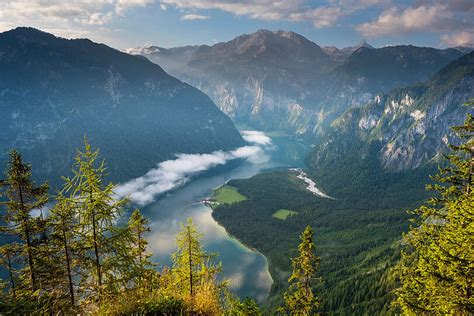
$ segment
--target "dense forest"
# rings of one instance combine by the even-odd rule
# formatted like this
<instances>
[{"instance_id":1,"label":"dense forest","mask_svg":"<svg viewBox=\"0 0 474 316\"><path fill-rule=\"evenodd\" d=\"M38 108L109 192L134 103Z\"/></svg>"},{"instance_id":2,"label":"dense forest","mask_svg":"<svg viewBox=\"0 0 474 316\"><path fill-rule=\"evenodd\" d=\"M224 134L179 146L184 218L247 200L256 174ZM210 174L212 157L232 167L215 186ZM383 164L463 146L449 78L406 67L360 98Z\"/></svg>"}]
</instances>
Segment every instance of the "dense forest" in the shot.
<instances>
[{"instance_id":1,"label":"dense forest","mask_svg":"<svg viewBox=\"0 0 474 316\"><path fill-rule=\"evenodd\" d=\"M221 204L215 208L214 217L226 226L229 232L267 256L274 281L270 302L262 310L251 298L240 300L228 290L228 281L221 277L222 268L217 255L206 251L201 244L202 235L191 220L182 224L176 239L176 251L170 255L173 263L170 267L160 267L150 261L146 238L149 231L146 218L125 199L119 199L114 194L115 184L106 182L107 166L86 140L83 150L77 152L71 175L64 178L63 188L52 196L47 183L35 184L31 165L24 162L20 153L14 150L10 152L5 177L1 182L2 192L1 208L3 244L0 249L0 259L6 273L0 294L0 313L12 315L25 314L180 315L248 315L271 314L294 315L337 314L451 314L468 315L474 313L474 300L472 296L474 227L473 223L474 195L472 191L474 167L474 116L468 115L464 125L452 128L461 138L428 187L436 192L422 204L413 199L417 192L403 193L404 185L410 183L412 188L427 170L421 170L395 178L374 179L375 183L389 181L385 188L390 194L392 205L382 204L384 192L370 190L361 196L371 203L356 202L356 193L330 199L318 197L307 191L304 184L291 170L262 174L247 180L234 180L229 183L246 198L237 203ZM333 175L346 190L355 183L344 182L344 176ZM283 209L293 215L283 218L273 217L274 213ZM408 214L401 210L405 207L415 210Z\"/></svg>"},{"instance_id":2,"label":"dense forest","mask_svg":"<svg viewBox=\"0 0 474 316\"><path fill-rule=\"evenodd\" d=\"M442 171L450 165L454 166L449 173L430 178L429 174L437 174L436 165L430 165L407 172L385 173L374 155L368 154L362 158L356 154L357 144L353 144L354 152L343 160L329 159L327 165L317 167L310 164L309 174L315 179L323 190L336 199L328 199L317 196L306 190L305 185L292 171L282 171L260 174L249 179L233 180L228 183L248 199L238 203L218 205L213 216L228 229L229 233L263 253L269 260L271 274L274 280L268 308L281 303L281 294L286 287L286 279L290 273L290 258L293 253L298 231L309 225L315 230L315 242L321 257L319 274L325 281L315 287L321 298L320 312L339 315L382 314L397 313L400 307L392 304L399 282L397 270L392 268L399 262L401 251L406 242L401 242L401 234L408 231L411 226L419 227L432 219L432 215L425 215L421 200L437 201L435 208L444 209L438 193L425 189L425 183L439 190L446 187L449 192L467 192L465 202L470 210L462 213L466 230L458 234L467 238L463 247L473 244L472 208L472 193L469 188L472 182L468 167L474 163L470 158L473 139L473 122L470 114L463 127L454 128L463 146L453 146L454 157L441 163ZM465 250L469 257L464 259L472 265L464 272L472 279L473 250L471 246ZM273 216L277 211L283 209L298 213L283 220ZM472 294L467 294L469 303L464 303L466 307L450 307L454 310L472 310ZM375 142L371 149L373 153L379 152ZM409 209L422 210L413 214Z\"/></svg>"}]
</instances>

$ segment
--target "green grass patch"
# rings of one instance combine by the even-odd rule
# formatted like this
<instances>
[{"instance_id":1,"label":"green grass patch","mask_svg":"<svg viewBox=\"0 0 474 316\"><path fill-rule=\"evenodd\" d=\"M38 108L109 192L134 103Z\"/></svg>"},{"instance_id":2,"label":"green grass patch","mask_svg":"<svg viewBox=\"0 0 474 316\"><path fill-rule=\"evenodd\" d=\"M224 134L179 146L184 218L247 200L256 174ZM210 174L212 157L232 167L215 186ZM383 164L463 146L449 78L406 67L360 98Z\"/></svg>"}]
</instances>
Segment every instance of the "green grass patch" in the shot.
<instances>
[{"instance_id":1,"label":"green grass patch","mask_svg":"<svg viewBox=\"0 0 474 316\"><path fill-rule=\"evenodd\" d=\"M272 216L279 219L284 220L289 216L292 216L298 214L298 212L293 211L285 209L279 209L279 210L275 212Z\"/></svg>"},{"instance_id":2,"label":"green grass patch","mask_svg":"<svg viewBox=\"0 0 474 316\"><path fill-rule=\"evenodd\" d=\"M220 204L228 204L240 202L248 199L247 198L247 197L243 195L238 192L237 188L230 186L226 185L221 187L215 191L214 196L215 201L219 203Z\"/></svg>"}]
</instances>

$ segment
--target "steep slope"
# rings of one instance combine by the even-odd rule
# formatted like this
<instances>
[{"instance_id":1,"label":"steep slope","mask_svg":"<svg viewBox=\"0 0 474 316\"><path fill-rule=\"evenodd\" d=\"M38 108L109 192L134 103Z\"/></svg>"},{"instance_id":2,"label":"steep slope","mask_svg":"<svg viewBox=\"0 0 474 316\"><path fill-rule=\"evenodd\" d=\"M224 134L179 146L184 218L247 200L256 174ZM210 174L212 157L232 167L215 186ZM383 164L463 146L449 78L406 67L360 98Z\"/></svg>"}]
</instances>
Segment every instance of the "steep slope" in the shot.
<instances>
[{"instance_id":1,"label":"steep slope","mask_svg":"<svg viewBox=\"0 0 474 316\"><path fill-rule=\"evenodd\" d=\"M192 153L234 148L243 144L243 140L229 118L224 115L207 96L198 90L170 76L158 66L143 58L126 54L101 44L94 43L87 39L67 40L30 28L19 28L0 34L0 127L0 165L4 165L9 148L17 148L25 155L25 159L33 163L35 171L39 178L57 181L60 175L67 174L73 158L85 135L95 147L99 147L109 163L109 171L118 182L142 174L159 162L174 157L175 153L185 152Z\"/></svg>"},{"instance_id":2,"label":"steep slope","mask_svg":"<svg viewBox=\"0 0 474 316\"><path fill-rule=\"evenodd\" d=\"M292 134L306 134L311 138L313 133L321 133L326 125L351 107L364 105L376 95L387 92L396 87L428 79L448 63L460 57L463 53L455 49L443 50L410 46L398 46L375 49L364 42L357 46L339 50L321 47L300 35L292 32L260 30L254 33L240 36L231 41L210 46L197 46L155 51L151 53L143 52L149 59L161 65L168 71L179 78L196 86L209 95L220 108L232 118L235 122L267 130L283 130Z\"/></svg>"},{"instance_id":3,"label":"steep slope","mask_svg":"<svg viewBox=\"0 0 474 316\"><path fill-rule=\"evenodd\" d=\"M316 288L321 301L322 313L332 315L395 315L389 304L393 301L394 278L391 268L399 259L401 235L408 229L410 215L405 210L415 208L426 197L425 184L429 182L429 176L437 171L432 163L446 148L446 142L452 138L449 126L460 124L469 108L460 105L474 95L474 52L448 64L427 82L396 89L377 96L370 104L348 110L333 122L331 131L321 137L308 160L309 168L308 173L321 189L336 199L325 199L310 193L291 171L275 171L241 180L234 180L228 183L248 198L238 203L217 206L212 216L231 234L262 253L269 259L271 273L274 283L268 304L279 305L291 268L290 258L294 256L299 234L309 224L315 231L316 252L321 256L319 271L324 283ZM279 209L291 210L298 213L282 221L271 216Z\"/></svg>"},{"instance_id":4,"label":"steep slope","mask_svg":"<svg viewBox=\"0 0 474 316\"><path fill-rule=\"evenodd\" d=\"M179 78L196 86L209 95L221 109L238 123L249 124L259 128L285 130L298 133L304 133L308 131L309 122L314 114L313 105L320 103L324 74L335 64L320 46L293 32L260 30L254 33L242 35L228 42L207 46L203 45L192 49L178 48L174 49L177 63L170 62L168 53L144 55L151 60L161 65L168 71ZM180 67L175 65L184 62ZM305 111L306 107L312 111Z\"/></svg>"},{"instance_id":5,"label":"steep slope","mask_svg":"<svg viewBox=\"0 0 474 316\"><path fill-rule=\"evenodd\" d=\"M389 93L377 96L367 106L350 109L339 118L333 122L332 129L320 142L311 156L311 164L315 170L320 170L325 166L334 165L334 161L345 163L351 159L359 159L364 156L374 155L381 167L388 171L400 171L417 168L437 159L447 148L447 144L453 141L453 133L449 127L461 124L467 112L472 112L472 108L461 105L474 96L474 51L451 63L440 71L427 82L393 90ZM371 152L375 146L376 150Z\"/></svg>"}]
</instances>

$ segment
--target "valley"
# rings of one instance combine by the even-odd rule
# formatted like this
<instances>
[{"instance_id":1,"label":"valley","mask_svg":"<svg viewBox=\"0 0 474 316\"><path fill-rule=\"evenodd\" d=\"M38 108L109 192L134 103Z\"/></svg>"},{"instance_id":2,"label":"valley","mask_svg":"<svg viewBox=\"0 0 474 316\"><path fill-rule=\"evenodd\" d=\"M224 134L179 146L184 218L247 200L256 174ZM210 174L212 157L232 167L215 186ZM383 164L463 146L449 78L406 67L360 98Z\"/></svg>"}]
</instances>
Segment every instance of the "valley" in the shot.
<instances>
[{"instance_id":1,"label":"valley","mask_svg":"<svg viewBox=\"0 0 474 316\"><path fill-rule=\"evenodd\" d=\"M435 48L400 44L375 47L362 40L359 45L342 48L321 45L296 32L262 29L208 45L165 47L152 45L120 50L86 39L67 39L26 26L0 33L0 165L5 171L0 181L0 314L68 313L110 315L146 314L183 315L289 315L397 315L402 311L431 313L473 310L471 290L472 260L471 256L472 229L474 150L474 48L440 46ZM432 304L427 288L436 288L439 301ZM206 20L206 16L189 15L180 21ZM162 14L172 5L160 3ZM427 264L422 257L430 257L436 264Z\"/></svg>"},{"instance_id":2,"label":"valley","mask_svg":"<svg viewBox=\"0 0 474 316\"><path fill-rule=\"evenodd\" d=\"M212 167L203 174L193 174L187 183L161 195L157 196L156 201L147 203L142 209L143 214L149 219L152 232L147 238L152 252L154 261L163 266L170 265L169 254L174 251L173 239L179 229L179 222L185 222L187 218L192 218L200 230L206 232L202 243L207 250L219 254L218 260L222 262L224 268L222 276L230 280L230 289L242 298L249 297L256 299L259 303L264 304L269 295L273 280L268 271L267 259L260 253L248 248L237 239L227 233L226 228L215 221L212 215L214 206L212 201L216 200L221 205L245 201L246 197L238 193L235 188L224 184L235 179L248 179L266 170L285 169L292 167L302 167L299 158L308 149L301 144L295 146L294 140L287 136L277 136L270 138L263 133L247 131L244 136L250 134L265 140L266 146L262 147L263 151L249 157L236 167L222 168L214 173ZM207 199L218 188L212 200ZM295 152L289 155L290 148L294 148Z\"/></svg>"}]
</instances>

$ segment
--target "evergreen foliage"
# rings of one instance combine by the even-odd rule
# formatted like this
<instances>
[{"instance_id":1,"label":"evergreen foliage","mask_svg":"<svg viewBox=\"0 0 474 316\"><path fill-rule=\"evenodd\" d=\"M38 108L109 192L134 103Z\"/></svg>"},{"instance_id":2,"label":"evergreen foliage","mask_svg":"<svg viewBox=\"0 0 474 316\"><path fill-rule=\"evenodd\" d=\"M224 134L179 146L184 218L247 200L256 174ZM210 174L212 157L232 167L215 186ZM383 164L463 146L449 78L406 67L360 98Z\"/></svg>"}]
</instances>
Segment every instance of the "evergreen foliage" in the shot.
<instances>
[{"instance_id":1,"label":"evergreen foliage","mask_svg":"<svg viewBox=\"0 0 474 316\"><path fill-rule=\"evenodd\" d=\"M315 245L313 239L313 229L308 225L300 236L301 242L298 248L299 256L292 259L292 263L293 271L288 281L290 284L289 288L284 295L285 306L279 310L288 312L292 315L315 315L319 306L319 299L313 294L312 287L313 283L317 280L316 273L319 263L319 259L315 254Z\"/></svg>"},{"instance_id":2,"label":"evergreen foliage","mask_svg":"<svg viewBox=\"0 0 474 316\"><path fill-rule=\"evenodd\" d=\"M404 248L402 252L402 258L397 268L401 282L400 286L395 292L397 297L395 305L400 307L404 314L413 313L471 315L474 311L474 299L472 291L472 284L474 277L474 195L473 190L474 156L474 116L469 113L463 125L453 128L460 137L460 144L450 146L453 152L445 157L449 163L446 167L440 169L438 174L432 178L437 182L427 188L438 192L436 196L428 200L426 204L413 211L417 216L413 221L413 225L408 233L404 235Z\"/></svg>"},{"instance_id":3,"label":"evergreen foliage","mask_svg":"<svg viewBox=\"0 0 474 316\"><path fill-rule=\"evenodd\" d=\"M24 163L21 154L14 149L9 154L10 158L6 175L6 181L2 184L5 189L3 192L7 199L6 201L1 201L0 206L5 206L6 210L3 219L4 225L1 229L2 233L18 238L23 242L19 245L17 255L27 262L25 267L28 276L24 275L20 280L23 287L35 291L39 288L40 281L39 278L40 268L36 263L40 259L39 246L40 246L45 228L42 216L34 216L34 211L43 208L49 199L47 195L48 187L47 182L37 187L32 179L31 169L31 165ZM5 253L12 255L12 250Z\"/></svg>"}]
</instances>

